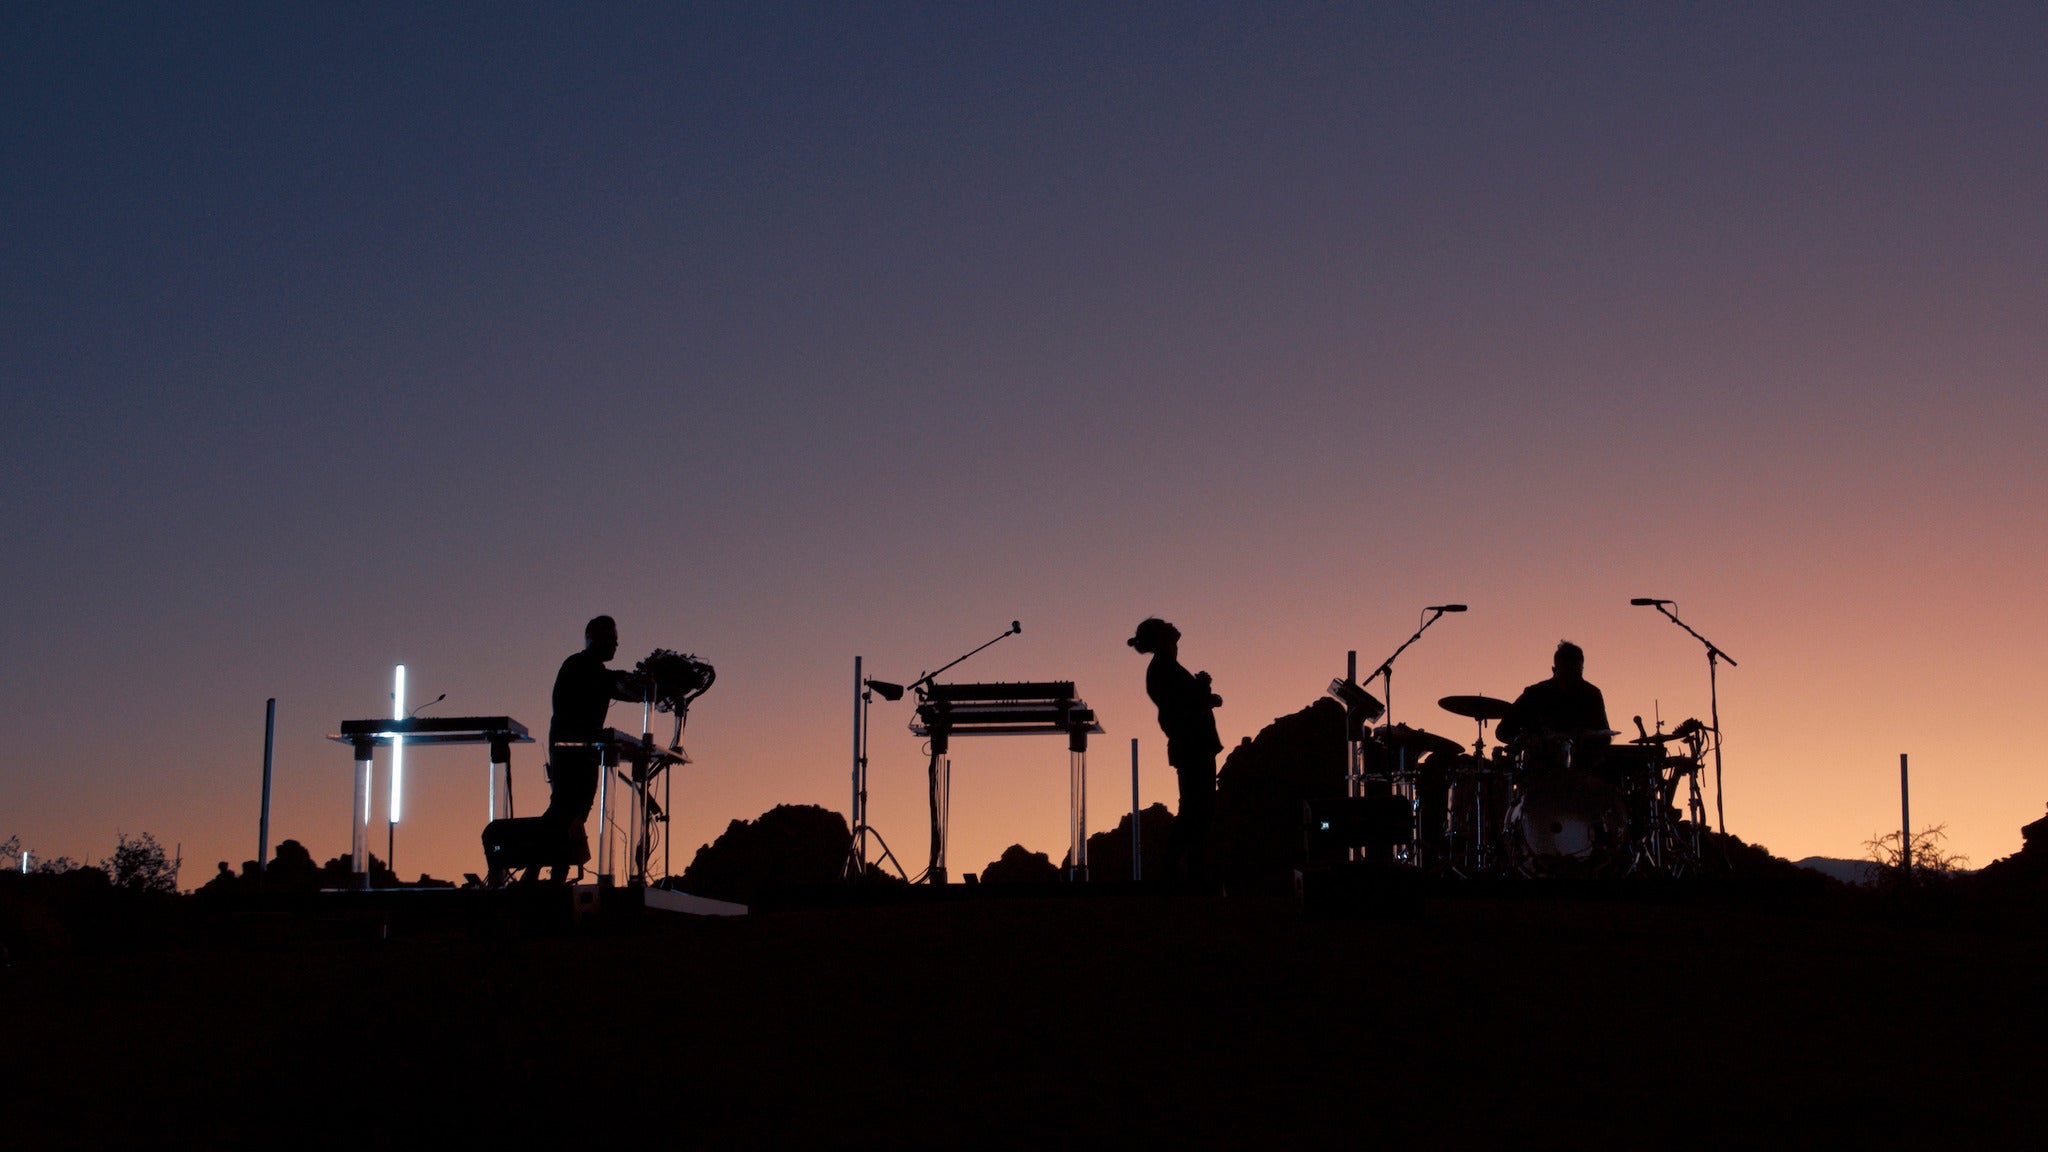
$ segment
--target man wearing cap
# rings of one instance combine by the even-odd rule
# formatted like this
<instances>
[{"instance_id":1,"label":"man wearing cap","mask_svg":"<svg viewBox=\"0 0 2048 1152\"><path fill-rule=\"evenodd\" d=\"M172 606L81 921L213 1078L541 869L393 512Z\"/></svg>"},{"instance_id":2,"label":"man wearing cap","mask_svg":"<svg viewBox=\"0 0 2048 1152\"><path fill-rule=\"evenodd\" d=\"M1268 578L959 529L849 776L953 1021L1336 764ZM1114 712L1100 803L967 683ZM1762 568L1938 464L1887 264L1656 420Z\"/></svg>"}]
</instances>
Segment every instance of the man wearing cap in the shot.
<instances>
[{"instance_id":1,"label":"man wearing cap","mask_svg":"<svg viewBox=\"0 0 2048 1152\"><path fill-rule=\"evenodd\" d=\"M1215 884L1211 857L1215 804L1216 758L1222 748L1213 712L1223 700L1212 692L1209 673L1190 674L1177 660L1180 632L1171 624L1156 617L1143 620L1127 643L1138 652L1152 656L1146 675L1146 692L1158 709L1160 726L1167 740L1167 756L1179 779L1180 804L1169 840L1167 877L1207 890Z\"/></svg>"}]
</instances>

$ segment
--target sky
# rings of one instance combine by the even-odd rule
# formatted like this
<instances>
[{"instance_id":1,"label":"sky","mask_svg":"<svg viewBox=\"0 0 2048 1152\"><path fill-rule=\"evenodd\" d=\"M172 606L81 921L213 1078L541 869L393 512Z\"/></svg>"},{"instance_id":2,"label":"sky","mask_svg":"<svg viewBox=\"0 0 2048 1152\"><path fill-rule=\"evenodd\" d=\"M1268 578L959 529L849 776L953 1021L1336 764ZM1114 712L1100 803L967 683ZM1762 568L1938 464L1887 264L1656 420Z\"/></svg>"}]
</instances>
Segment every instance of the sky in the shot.
<instances>
[{"instance_id":1,"label":"sky","mask_svg":"<svg viewBox=\"0 0 2048 1152\"><path fill-rule=\"evenodd\" d=\"M675 868L728 825L786 802L848 808L852 662L905 681L1022 622L1023 630L956 670L962 680L1074 679L1107 728L1090 755L1089 826L1125 811L1134 736L1144 803L1176 801L1130 629L1155 613L1183 629L1183 661L1214 675L1227 744L1315 700L1354 649L1373 668L1440 602L1466 602L1400 658L1393 717L1469 742L1470 724L1434 706L1447 693L1513 696L1572 638L1620 727L1708 715L1705 649L1633 597L1659 597L1738 662L1720 669L1728 829L1785 856L1863 856L1863 841L1898 824L1897 756L1913 757L1913 816L1979 865L2019 849L2018 827L2042 815L2048 388L2048 11L2027 4L833 5L11 5L0 9L0 526L0 827L39 855L96 859L140 831L183 850L188 886L256 852L265 699L279 700L272 840L299 838L322 860L348 850L352 766L337 725L387 713L393 663L432 715L507 714L544 731L553 672L595 613L618 618L622 665L664 646L714 663L675 789ZM973 872L1015 841L1059 859L1067 839L1066 755L1053 738L955 744L951 867ZM451 879L481 869L482 749L414 751L397 867ZM874 707L870 821L914 870L924 863L924 759L905 703ZM542 754L514 752L518 810L545 804Z\"/></svg>"}]
</instances>

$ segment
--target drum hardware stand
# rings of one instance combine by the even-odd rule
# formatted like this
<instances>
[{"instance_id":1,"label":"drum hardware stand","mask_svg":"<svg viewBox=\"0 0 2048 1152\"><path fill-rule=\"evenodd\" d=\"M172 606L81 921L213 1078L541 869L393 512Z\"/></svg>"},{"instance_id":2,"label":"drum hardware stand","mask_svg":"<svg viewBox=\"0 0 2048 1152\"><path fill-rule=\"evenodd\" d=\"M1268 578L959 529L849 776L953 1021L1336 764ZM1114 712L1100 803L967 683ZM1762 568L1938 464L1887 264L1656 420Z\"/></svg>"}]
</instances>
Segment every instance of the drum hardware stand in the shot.
<instances>
[{"instance_id":1,"label":"drum hardware stand","mask_svg":"<svg viewBox=\"0 0 2048 1152\"><path fill-rule=\"evenodd\" d=\"M715 682L715 669L694 657L658 648L634 667L642 678L643 723L638 742L612 742L601 755L604 788L600 792L600 884L610 883L612 825L608 777L614 773L630 788L630 831L628 885L636 890L648 887L655 825L671 826L674 771L691 762L682 744L690 704ZM657 746L652 736L652 716L656 708L674 714L672 737L665 749ZM671 836L664 826L662 840L665 878L671 874ZM662 800L657 803L652 794L656 775L662 775ZM621 759L632 764L631 774L617 770Z\"/></svg>"},{"instance_id":2,"label":"drum hardware stand","mask_svg":"<svg viewBox=\"0 0 2048 1152\"><path fill-rule=\"evenodd\" d=\"M1673 601L1647 598L1632 598L1631 606L1652 606L1667 618L1705 646L1709 663L1710 683L1710 716L1715 762L1715 783L1717 824L1721 835L1726 835L1722 787L1722 736L1718 715L1717 670L1718 661L1725 660L1732 667L1739 666L1735 660L1681 620L1669 609Z\"/></svg>"},{"instance_id":3,"label":"drum hardware stand","mask_svg":"<svg viewBox=\"0 0 2048 1152\"><path fill-rule=\"evenodd\" d=\"M883 837L867 823L868 796L867 789L869 712L873 696L879 692L885 701L893 702L901 699L905 690L904 686L872 679L864 679L862 673L862 657L856 655L851 824L849 848L840 875L842 880L865 880L870 867L879 867L885 861L895 868L899 876L906 878L904 870ZM871 865L868 859L870 836L882 848L882 858Z\"/></svg>"},{"instance_id":4,"label":"drum hardware stand","mask_svg":"<svg viewBox=\"0 0 2048 1152\"><path fill-rule=\"evenodd\" d=\"M1475 787L1472 841L1467 852L1470 867L1477 873L1484 874L1492 869L1492 850L1486 836L1487 795L1485 745L1487 720L1483 717L1475 717L1476 735L1472 756L1479 769L1469 774Z\"/></svg>"}]
</instances>

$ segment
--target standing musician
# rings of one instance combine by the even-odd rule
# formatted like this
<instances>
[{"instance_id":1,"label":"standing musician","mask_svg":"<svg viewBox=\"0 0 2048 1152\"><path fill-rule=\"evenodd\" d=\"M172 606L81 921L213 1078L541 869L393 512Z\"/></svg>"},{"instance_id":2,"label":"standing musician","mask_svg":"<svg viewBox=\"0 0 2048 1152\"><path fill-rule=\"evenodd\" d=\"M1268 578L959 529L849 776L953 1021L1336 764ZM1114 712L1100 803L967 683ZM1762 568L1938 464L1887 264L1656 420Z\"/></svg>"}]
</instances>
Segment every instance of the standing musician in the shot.
<instances>
[{"instance_id":1,"label":"standing musician","mask_svg":"<svg viewBox=\"0 0 2048 1152\"><path fill-rule=\"evenodd\" d=\"M1532 737L1549 736L1568 738L1581 747L1607 747L1610 737L1604 734L1610 730L1602 691L1584 678L1584 651L1569 640L1560 642L1554 652L1552 677L1528 686L1514 702L1511 714L1499 722L1496 732L1501 741L1510 743Z\"/></svg>"},{"instance_id":2,"label":"standing musician","mask_svg":"<svg viewBox=\"0 0 2048 1152\"><path fill-rule=\"evenodd\" d=\"M1222 704L1222 698L1212 692L1209 673L1190 674L1177 660L1180 632L1170 623L1156 617L1143 620L1127 643L1138 652L1153 656L1146 674L1146 692L1158 709L1160 726L1167 740L1167 756L1178 777L1180 802L1168 844L1167 876L1206 890L1214 885L1212 847L1215 805L1216 757L1222 750L1213 711Z\"/></svg>"},{"instance_id":3,"label":"standing musician","mask_svg":"<svg viewBox=\"0 0 2048 1152\"><path fill-rule=\"evenodd\" d=\"M609 704L614 700L640 701L644 682L638 674L607 668L606 663L616 655L619 639L614 620L603 614L586 623L584 648L563 660L553 686L547 771L552 797L543 818L557 825L561 848L553 863L553 879L565 880L568 868L591 858L585 826L594 802L601 769L600 749L591 746L604 732Z\"/></svg>"}]
</instances>

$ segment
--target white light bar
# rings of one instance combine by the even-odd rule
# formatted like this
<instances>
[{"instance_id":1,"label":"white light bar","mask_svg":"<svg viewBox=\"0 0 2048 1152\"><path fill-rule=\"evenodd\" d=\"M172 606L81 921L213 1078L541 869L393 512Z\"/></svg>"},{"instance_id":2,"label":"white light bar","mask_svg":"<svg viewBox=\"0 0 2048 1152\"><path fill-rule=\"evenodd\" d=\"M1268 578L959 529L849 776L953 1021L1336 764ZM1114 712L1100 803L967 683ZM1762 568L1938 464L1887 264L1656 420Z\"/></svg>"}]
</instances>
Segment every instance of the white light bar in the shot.
<instances>
[{"instance_id":1,"label":"white light bar","mask_svg":"<svg viewBox=\"0 0 2048 1152\"><path fill-rule=\"evenodd\" d=\"M401 816L403 770L403 736L394 735L392 739L392 778L389 808L389 821L393 824L400 822ZM393 720L405 720L405 689L406 669L403 663L396 665L393 695Z\"/></svg>"}]
</instances>

